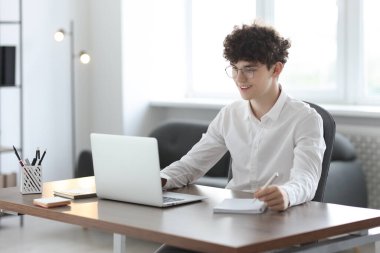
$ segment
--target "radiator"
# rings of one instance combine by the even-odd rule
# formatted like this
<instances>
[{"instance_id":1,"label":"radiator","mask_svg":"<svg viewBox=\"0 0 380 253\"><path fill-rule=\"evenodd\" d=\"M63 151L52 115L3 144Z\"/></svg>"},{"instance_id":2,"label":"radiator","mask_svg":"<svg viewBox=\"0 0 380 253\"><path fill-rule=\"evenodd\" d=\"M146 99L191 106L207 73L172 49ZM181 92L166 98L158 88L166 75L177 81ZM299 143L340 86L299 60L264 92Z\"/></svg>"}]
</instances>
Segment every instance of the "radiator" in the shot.
<instances>
[{"instance_id":1,"label":"radiator","mask_svg":"<svg viewBox=\"0 0 380 253\"><path fill-rule=\"evenodd\" d=\"M365 174L367 183L368 197L369 207L372 208L380 209L380 128L361 126L337 126L337 131L344 135L352 142L355 147L357 154L359 160L361 161L363 170Z\"/></svg>"}]
</instances>

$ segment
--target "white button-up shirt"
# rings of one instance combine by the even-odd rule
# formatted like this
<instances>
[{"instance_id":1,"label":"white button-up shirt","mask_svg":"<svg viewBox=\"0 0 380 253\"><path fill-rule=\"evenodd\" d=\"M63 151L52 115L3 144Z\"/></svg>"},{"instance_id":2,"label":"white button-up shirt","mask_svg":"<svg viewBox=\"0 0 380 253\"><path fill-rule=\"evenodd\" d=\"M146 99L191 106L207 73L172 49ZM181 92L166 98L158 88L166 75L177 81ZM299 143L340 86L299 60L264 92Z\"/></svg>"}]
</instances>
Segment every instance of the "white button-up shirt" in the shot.
<instances>
[{"instance_id":1,"label":"white button-up shirt","mask_svg":"<svg viewBox=\"0 0 380 253\"><path fill-rule=\"evenodd\" d=\"M280 176L272 183L280 186L288 195L290 205L296 205L311 200L315 194L321 173L322 161L325 148L325 143L323 137L323 123L319 114L305 103L291 98L282 90L278 99L272 108L259 120L253 115L248 101L244 100L238 101L224 107L210 124L207 131L186 155L161 171L161 177L168 179L165 188L181 187L194 181L203 176L228 150L232 159L232 171L233 177L226 187L233 190L254 191L264 184L277 171Z\"/></svg>"}]
</instances>

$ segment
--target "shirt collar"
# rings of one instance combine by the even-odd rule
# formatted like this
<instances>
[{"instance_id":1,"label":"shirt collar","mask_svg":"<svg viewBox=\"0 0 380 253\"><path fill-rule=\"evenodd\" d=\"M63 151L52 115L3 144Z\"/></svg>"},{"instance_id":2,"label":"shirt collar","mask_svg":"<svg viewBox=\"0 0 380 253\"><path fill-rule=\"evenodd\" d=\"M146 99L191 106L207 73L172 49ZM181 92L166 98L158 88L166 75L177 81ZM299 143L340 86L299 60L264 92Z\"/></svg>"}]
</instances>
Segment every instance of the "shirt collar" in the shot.
<instances>
[{"instance_id":1,"label":"shirt collar","mask_svg":"<svg viewBox=\"0 0 380 253\"><path fill-rule=\"evenodd\" d=\"M249 100L247 100L245 104L244 111L244 118L247 120L252 120L254 118L253 115L250 104Z\"/></svg>"},{"instance_id":2,"label":"shirt collar","mask_svg":"<svg viewBox=\"0 0 380 253\"><path fill-rule=\"evenodd\" d=\"M266 120L268 118L273 119L271 120L276 121L278 118L286 102L288 97L281 87L280 88L280 95L277 100L273 106L262 118L262 120Z\"/></svg>"},{"instance_id":3,"label":"shirt collar","mask_svg":"<svg viewBox=\"0 0 380 253\"><path fill-rule=\"evenodd\" d=\"M287 100L288 96L283 90L281 86L280 87L280 94L277 100L271 109L262 117L262 121L264 121L268 118L272 119L273 121L277 120ZM244 114L244 118L247 120L255 120L259 121L253 115L250 105L249 100L248 100L246 104Z\"/></svg>"}]
</instances>

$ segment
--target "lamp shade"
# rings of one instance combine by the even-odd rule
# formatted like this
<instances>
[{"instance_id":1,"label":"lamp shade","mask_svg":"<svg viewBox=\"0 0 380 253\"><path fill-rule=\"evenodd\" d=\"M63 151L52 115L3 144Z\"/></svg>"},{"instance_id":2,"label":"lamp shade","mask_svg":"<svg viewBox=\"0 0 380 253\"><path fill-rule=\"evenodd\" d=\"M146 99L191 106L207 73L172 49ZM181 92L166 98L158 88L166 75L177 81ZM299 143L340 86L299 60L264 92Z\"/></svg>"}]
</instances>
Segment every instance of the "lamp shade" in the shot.
<instances>
[{"instance_id":1,"label":"lamp shade","mask_svg":"<svg viewBox=\"0 0 380 253\"><path fill-rule=\"evenodd\" d=\"M85 51L81 51L79 55L80 62L84 64L88 64L91 60L91 58L89 54Z\"/></svg>"},{"instance_id":2,"label":"lamp shade","mask_svg":"<svg viewBox=\"0 0 380 253\"><path fill-rule=\"evenodd\" d=\"M64 30L62 29L60 29L54 33L54 37L55 41L59 42L63 41L63 38L64 40L66 34Z\"/></svg>"}]
</instances>

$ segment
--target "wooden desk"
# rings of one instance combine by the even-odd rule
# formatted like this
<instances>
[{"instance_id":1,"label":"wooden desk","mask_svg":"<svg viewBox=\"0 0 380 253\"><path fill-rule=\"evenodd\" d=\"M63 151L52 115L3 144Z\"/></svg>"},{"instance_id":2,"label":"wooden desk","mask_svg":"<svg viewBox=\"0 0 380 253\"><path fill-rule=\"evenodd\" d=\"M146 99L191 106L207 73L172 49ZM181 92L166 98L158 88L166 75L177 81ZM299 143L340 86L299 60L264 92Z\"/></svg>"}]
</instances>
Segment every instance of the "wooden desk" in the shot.
<instances>
[{"instance_id":1,"label":"wooden desk","mask_svg":"<svg viewBox=\"0 0 380 253\"><path fill-rule=\"evenodd\" d=\"M10 188L0 189L0 209L8 210L48 219L112 232L118 236L123 235L205 252L224 253L232 253L259 252L290 247L294 245L313 242L317 240L347 233L369 229L380 225L380 210L359 208L313 202L291 208L284 212L268 212L258 215L232 214L214 214L212 210L214 206L225 198L234 197L247 197L251 194L203 186L190 186L177 191L205 195L210 198L201 202L167 208L151 207L93 198L73 201L70 206L48 209L42 208L32 205L32 199L41 197L41 194L25 195L20 194L18 188ZM52 196L52 190L85 187L94 187L94 177L74 179L45 183L43 190L43 197Z\"/></svg>"}]
</instances>

